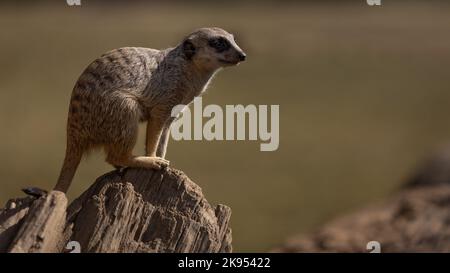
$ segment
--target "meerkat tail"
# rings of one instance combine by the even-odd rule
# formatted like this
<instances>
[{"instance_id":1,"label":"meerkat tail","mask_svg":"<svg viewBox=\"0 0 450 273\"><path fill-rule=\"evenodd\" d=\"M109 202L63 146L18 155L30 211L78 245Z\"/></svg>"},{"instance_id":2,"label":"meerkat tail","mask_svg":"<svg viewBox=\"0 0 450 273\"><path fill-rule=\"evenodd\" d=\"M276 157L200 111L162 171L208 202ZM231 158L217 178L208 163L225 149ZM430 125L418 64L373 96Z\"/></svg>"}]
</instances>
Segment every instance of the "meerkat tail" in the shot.
<instances>
[{"instance_id":1,"label":"meerkat tail","mask_svg":"<svg viewBox=\"0 0 450 273\"><path fill-rule=\"evenodd\" d=\"M64 193L66 193L68 189L69 188L74 176L82 157L82 151L78 151L74 152L68 150L65 157L57 183L54 188L55 191L60 191Z\"/></svg>"}]
</instances>

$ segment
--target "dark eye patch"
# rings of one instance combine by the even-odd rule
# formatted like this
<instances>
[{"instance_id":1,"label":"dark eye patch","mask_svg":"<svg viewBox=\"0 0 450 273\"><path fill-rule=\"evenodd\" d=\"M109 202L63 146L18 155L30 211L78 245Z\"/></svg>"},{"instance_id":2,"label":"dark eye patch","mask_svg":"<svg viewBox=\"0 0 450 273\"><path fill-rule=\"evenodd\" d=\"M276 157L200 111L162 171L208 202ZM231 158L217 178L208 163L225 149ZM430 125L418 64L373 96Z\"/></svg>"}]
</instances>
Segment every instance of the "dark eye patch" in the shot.
<instances>
[{"instance_id":1,"label":"dark eye patch","mask_svg":"<svg viewBox=\"0 0 450 273\"><path fill-rule=\"evenodd\" d=\"M208 42L209 46L215 49L216 49L217 52L222 52L228 50L231 46L229 42L229 41L222 37L218 37L220 38L214 38L209 40Z\"/></svg>"}]
</instances>

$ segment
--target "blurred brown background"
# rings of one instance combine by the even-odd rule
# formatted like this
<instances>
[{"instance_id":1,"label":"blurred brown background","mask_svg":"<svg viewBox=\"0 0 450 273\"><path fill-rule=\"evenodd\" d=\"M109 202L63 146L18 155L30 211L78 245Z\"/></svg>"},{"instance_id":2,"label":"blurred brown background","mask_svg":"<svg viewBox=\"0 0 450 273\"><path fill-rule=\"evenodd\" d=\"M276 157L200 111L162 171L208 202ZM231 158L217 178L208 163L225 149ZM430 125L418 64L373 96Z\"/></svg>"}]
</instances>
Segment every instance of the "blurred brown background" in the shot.
<instances>
[{"instance_id":1,"label":"blurred brown background","mask_svg":"<svg viewBox=\"0 0 450 273\"><path fill-rule=\"evenodd\" d=\"M210 203L225 203L233 209L232 226L235 251L266 251L290 235L310 231L335 215L385 197L397 187L420 159L438 144L449 140L450 90L450 5L439 1L382 1L382 7L369 7L364 0L343 2L231 1L169 2L126 3L82 0L82 7L68 7L64 0L38 3L29 1L21 4L6 3L0 4L0 93L0 154L0 202L21 195L20 188L29 185L50 189L56 181L65 151L65 125L71 88L86 65L105 51L122 46L136 46L163 48L176 45L182 37L198 27L219 26L236 34L239 44L248 52L248 61L236 68L224 70L217 76L203 100L204 104L280 104L280 149L274 152L259 152L259 142L245 141L194 141L170 142L168 156L173 166L182 170L200 185ZM102 154L95 153L81 164L69 194L72 199L87 188L95 178L112 168L104 163ZM143 153L143 134L135 151Z\"/></svg>"}]
</instances>

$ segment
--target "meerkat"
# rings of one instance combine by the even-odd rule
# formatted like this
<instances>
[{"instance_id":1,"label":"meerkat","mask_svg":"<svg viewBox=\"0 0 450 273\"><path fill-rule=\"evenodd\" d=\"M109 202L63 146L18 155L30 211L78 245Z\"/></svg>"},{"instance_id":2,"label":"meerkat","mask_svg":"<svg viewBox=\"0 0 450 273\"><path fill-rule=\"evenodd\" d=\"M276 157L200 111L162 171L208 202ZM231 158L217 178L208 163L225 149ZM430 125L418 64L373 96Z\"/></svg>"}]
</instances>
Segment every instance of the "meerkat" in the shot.
<instances>
[{"instance_id":1,"label":"meerkat","mask_svg":"<svg viewBox=\"0 0 450 273\"><path fill-rule=\"evenodd\" d=\"M54 190L67 192L83 155L94 148L103 148L106 154L106 162L116 167L136 167L158 169L166 167L169 163L165 158L171 124L174 120L171 114L172 108L180 104L187 105L204 92L213 75L221 68L236 65L246 59L246 54L236 43L233 35L218 27L198 29L186 37L175 47L162 50L136 47L124 47L107 52L90 64L80 76L73 89L68 113L66 154L58 180ZM139 122L147 122L146 137L146 156L133 155L132 151L137 139Z\"/></svg>"}]
</instances>

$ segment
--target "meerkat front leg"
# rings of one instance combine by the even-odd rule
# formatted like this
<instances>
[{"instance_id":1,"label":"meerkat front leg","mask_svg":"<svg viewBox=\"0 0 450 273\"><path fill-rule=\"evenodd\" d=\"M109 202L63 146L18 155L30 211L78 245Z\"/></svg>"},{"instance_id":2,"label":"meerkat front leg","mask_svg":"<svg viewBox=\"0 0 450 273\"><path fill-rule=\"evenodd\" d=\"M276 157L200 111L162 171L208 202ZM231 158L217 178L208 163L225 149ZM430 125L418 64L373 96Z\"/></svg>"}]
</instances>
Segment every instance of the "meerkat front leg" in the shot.
<instances>
[{"instance_id":1,"label":"meerkat front leg","mask_svg":"<svg viewBox=\"0 0 450 273\"><path fill-rule=\"evenodd\" d=\"M163 119L157 118L150 118L147 123L146 146L146 154L148 157L155 158L167 164L167 166L170 162L166 160L159 156L161 156L161 155L157 153L160 140L163 136L165 138L165 128L164 124Z\"/></svg>"},{"instance_id":2,"label":"meerkat front leg","mask_svg":"<svg viewBox=\"0 0 450 273\"><path fill-rule=\"evenodd\" d=\"M159 141L156 153L157 158L158 157L165 158L168 143L170 134L170 128L172 121L172 119L165 124Z\"/></svg>"}]
</instances>

